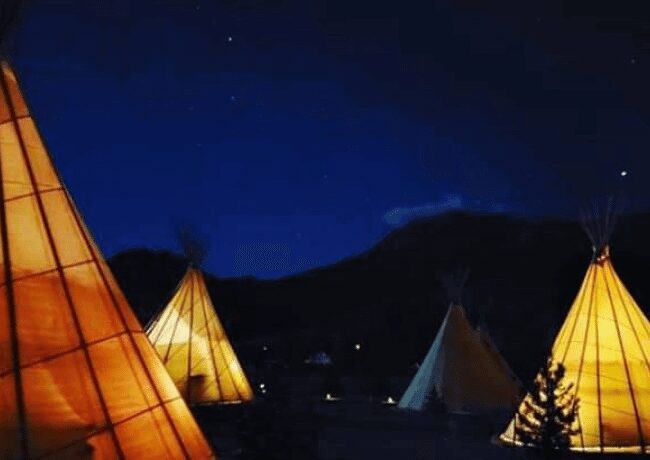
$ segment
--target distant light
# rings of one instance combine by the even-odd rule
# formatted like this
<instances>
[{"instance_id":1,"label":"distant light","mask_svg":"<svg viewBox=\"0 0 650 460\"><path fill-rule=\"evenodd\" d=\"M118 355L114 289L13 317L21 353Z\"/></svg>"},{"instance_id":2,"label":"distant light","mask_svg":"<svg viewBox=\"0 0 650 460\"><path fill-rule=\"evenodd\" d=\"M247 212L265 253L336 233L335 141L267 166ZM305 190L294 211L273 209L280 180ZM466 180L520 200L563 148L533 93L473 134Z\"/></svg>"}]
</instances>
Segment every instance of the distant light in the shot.
<instances>
[{"instance_id":1,"label":"distant light","mask_svg":"<svg viewBox=\"0 0 650 460\"><path fill-rule=\"evenodd\" d=\"M232 36L228 36L227 39L228 42L232 42L233 41L233 37Z\"/></svg>"},{"instance_id":2,"label":"distant light","mask_svg":"<svg viewBox=\"0 0 650 460\"><path fill-rule=\"evenodd\" d=\"M326 393L324 400L329 402L333 402L340 401L341 399L341 398L336 396L331 393Z\"/></svg>"},{"instance_id":3,"label":"distant light","mask_svg":"<svg viewBox=\"0 0 650 460\"><path fill-rule=\"evenodd\" d=\"M259 386L259 388L263 390L264 388L265 390L265 383L260 383Z\"/></svg>"},{"instance_id":4,"label":"distant light","mask_svg":"<svg viewBox=\"0 0 650 460\"><path fill-rule=\"evenodd\" d=\"M392 396L388 396L384 402L384 404L389 405L394 405L396 404L396 400L393 399Z\"/></svg>"},{"instance_id":5,"label":"distant light","mask_svg":"<svg viewBox=\"0 0 650 460\"><path fill-rule=\"evenodd\" d=\"M262 348L263 351L268 351L268 348L265 344Z\"/></svg>"},{"instance_id":6,"label":"distant light","mask_svg":"<svg viewBox=\"0 0 650 460\"><path fill-rule=\"evenodd\" d=\"M261 392L262 394L266 394L267 393L266 389L262 389Z\"/></svg>"},{"instance_id":7,"label":"distant light","mask_svg":"<svg viewBox=\"0 0 650 460\"><path fill-rule=\"evenodd\" d=\"M230 99L232 102L236 101L237 97L236 99L236 96L232 95L231 94Z\"/></svg>"},{"instance_id":8,"label":"distant light","mask_svg":"<svg viewBox=\"0 0 650 460\"><path fill-rule=\"evenodd\" d=\"M359 351L361 348L361 344L357 343L357 345L356 343L354 347L355 349L355 350Z\"/></svg>"},{"instance_id":9,"label":"distant light","mask_svg":"<svg viewBox=\"0 0 650 460\"><path fill-rule=\"evenodd\" d=\"M623 177L627 176L628 172L626 170L622 170L624 171L621 171L620 175Z\"/></svg>"}]
</instances>

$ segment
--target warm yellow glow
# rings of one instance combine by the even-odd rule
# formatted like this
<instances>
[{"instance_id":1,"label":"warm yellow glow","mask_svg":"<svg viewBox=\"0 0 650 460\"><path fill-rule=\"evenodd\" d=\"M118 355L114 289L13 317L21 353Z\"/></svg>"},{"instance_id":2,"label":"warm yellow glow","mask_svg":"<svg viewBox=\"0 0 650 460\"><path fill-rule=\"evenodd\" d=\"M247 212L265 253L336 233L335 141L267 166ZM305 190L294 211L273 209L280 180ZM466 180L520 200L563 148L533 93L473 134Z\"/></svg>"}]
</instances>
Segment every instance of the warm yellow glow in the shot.
<instances>
[{"instance_id":1,"label":"warm yellow glow","mask_svg":"<svg viewBox=\"0 0 650 460\"><path fill-rule=\"evenodd\" d=\"M572 442L575 449L593 451L620 451L621 447L628 451L641 452L643 446L650 453L650 323L616 274L606 251L605 256L590 265L581 288L553 345L552 354L554 360L563 363L566 368L566 382L573 382L580 401L579 420L582 433L573 437ZM500 438L506 442L513 442L514 426L512 421Z\"/></svg>"},{"instance_id":2,"label":"warm yellow glow","mask_svg":"<svg viewBox=\"0 0 650 460\"><path fill-rule=\"evenodd\" d=\"M0 458L162 459L213 458L211 450L187 407L146 337L59 178L21 95L16 78L7 64L3 62L0 74L0 177L2 194L0 204L0 389Z\"/></svg>"},{"instance_id":3,"label":"warm yellow glow","mask_svg":"<svg viewBox=\"0 0 650 460\"><path fill-rule=\"evenodd\" d=\"M188 402L193 404L214 402L227 403L250 401L253 397L253 392L219 320L209 295L202 275L199 270L190 268L181 282L172 299L159 316L148 328L147 334L161 358L173 380Z\"/></svg>"}]
</instances>

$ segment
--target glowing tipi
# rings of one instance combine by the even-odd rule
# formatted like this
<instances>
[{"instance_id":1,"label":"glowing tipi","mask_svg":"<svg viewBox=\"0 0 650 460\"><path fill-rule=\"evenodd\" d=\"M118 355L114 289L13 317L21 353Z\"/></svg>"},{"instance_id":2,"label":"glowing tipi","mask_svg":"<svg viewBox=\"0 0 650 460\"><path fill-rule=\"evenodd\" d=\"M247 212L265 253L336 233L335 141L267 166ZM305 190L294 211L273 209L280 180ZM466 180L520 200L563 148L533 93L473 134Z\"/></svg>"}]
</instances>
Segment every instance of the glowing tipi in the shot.
<instances>
[{"instance_id":1,"label":"glowing tipi","mask_svg":"<svg viewBox=\"0 0 650 460\"><path fill-rule=\"evenodd\" d=\"M625 287L613 268L607 244L594 246L600 247L588 269L578 294L555 340L551 354L554 361L562 363L566 367L565 382L574 384L575 394L579 399L578 418L580 433L571 438L572 450L589 452L650 452L650 323ZM508 444L520 444L515 434L516 415L499 439ZM524 402L518 411L524 414Z\"/></svg>"},{"instance_id":2,"label":"glowing tipi","mask_svg":"<svg viewBox=\"0 0 650 460\"><path fill-rule=\"evenodd\" d=\"M167 459L213 459L211 450L187 407L138 323L61 181L41 140L19 88L16 78L8 64L3 62L0 71L0 266L2 279L0 287L0 458Z\"/></svg>"},{"instance_id":3,"label":"glowing tipi","mask_svg":"<svg viewBox=\"0 0 650 460\"><path fill-rule=\"evenodd\" d=\"M451 304L431 347L410 384L398 404L399 409L424 410L432 397L438 397L450 412L465 412L511 410L515 407L520 397L519 383L512 373L494 357L499 353L495 348L489 350L482 341L478 331L474 330L468 322L463 307L457 304Z\"/></svg>"},{"instance_id":4,"label":"glowing tipi","mask_svg":"<svg viewBox=\"0 0 650 460\"><path fill-rule=\"evenodd\" d=\"M252 400L253 392L213 307L201 270L191 265L169 303L147 328L147 333L172 378L188 403L192 404L215 403L238 403Z\"/></svg>"}]
</instances>

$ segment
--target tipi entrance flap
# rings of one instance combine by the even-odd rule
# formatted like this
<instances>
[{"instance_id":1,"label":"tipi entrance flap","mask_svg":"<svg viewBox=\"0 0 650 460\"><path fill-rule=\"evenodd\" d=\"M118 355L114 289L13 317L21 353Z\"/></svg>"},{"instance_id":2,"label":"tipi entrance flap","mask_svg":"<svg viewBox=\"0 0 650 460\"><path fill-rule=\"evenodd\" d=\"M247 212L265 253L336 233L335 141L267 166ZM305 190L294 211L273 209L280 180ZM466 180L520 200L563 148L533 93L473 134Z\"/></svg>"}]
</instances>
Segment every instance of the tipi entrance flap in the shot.
<instances>
[{"instance_id":1,"label":"tipi entrance flap","mask_svg":"<svg viewBox=\"0 0 650 460\"><path fill-rule=\"evenodd\" d=\"M252 399L253 392L220 322L208 293L202 273L194 267L190 267L178 287L171 300L154 321L148 327L148 336L180 391L190 403L221 403L244 402Z\"/></svg>"},{"instance_id":2,"label":"tipi entrance flap","mask_svg":"<svg viewBox=\"0 0 650 460\"><path fill-rule=\"evenodd\" d=\"M22 98L14 76L7 64L3 62L0 84L0 264L2 271L0 296L0 458L55 456L83 458L213 458L210 448L134 317L55 170ZM131 427L142 428L136 433Z\"/></svg>"}]
</instances>

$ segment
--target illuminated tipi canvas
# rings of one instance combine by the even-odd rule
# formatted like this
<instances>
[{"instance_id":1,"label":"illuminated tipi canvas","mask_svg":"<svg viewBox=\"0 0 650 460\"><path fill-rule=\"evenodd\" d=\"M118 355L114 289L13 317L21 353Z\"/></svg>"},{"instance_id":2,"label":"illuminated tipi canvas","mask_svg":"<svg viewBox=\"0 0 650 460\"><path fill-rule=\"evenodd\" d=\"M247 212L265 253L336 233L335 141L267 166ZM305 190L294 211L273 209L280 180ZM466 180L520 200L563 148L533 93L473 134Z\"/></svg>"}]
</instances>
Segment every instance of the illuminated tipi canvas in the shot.
<instances>
[{"instance_id":1,"label":"illuminated tipi canvas","mask_svg":"<svg viewBox=\"0 0 650 460\"><path fill-rule=\"evenodd\" d=\"M496 359L498 352L495 348L487 349L479 333L472 328L467 319L463 307L457 304L451 304L431 347L410 384L398 404L398 408L422 411L426 409L432 398L438 398L450 412L471 412L512 410L518 402L521 394L518 379L501 363L502 359Z\"/></svg>"},{"instance_id":2,"label":"illuminated tipi canvas","mask_svg":"<svg viewBox=\"0 0 650 460\"><path fill-rule=\"evenodd\" d=\"M571 437L572 450L589 452L650 452L650 322L625 287L615 271L610 258L609 249L606 244L593 244L598 248L585 276L577 296L555 340L551 353L552 359L566 367L565 382L574 384L575 395L579 398L578 421L579 433ZM523 401L518 414L510 423L499 439L508 444L521 444L516 435L515 424L518 418L526 415Z\"/></svg>"},{"instance_id":3,"label":"illuminated tipi canvas","mask_svg":"<svg viewBox=\"0 0 650 460\"><path fill-rule=\"evenodd\" d=\"M214 458L209 446L126 301L61 181L41 140L11 68L3 61L0 73L0 304L0 458L163 459L201 459Z\"/></svg>"},{"instance_id":4,"label":"illuminated tipi canvas","mask_svg":"<svg viewBox=\"0 0 650 460\"><path fill-rule=\"evenodd\" d=\"M521 382L501 353L495 343L485 326L476 328L476 333L478 336L479 340L492 359L493 365L499 368L502 373L510 376L511 381L516 382L517 389L521 395L523 392Z\"/></svg>"},{"instance_id":5,"label":"illuminated tipi canvas","mask_svg":"<svg viewBox=\"0 0 650 460\"><path fill-rule=\"evenodd\" d=\"M201 270L191 265L168 304L147 328L147 334L166 367L173 380L189 404L221 403L238 403L250 401L253 397L252 389L228 339L212 303Z\"/></svg>"}]
</instances>

